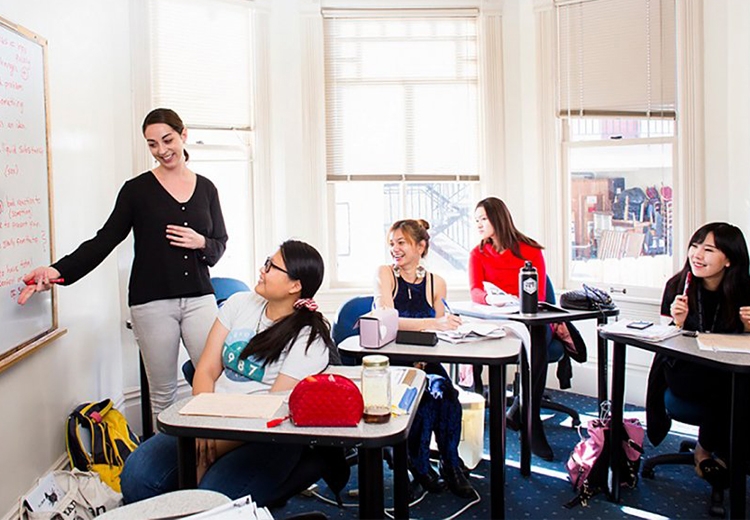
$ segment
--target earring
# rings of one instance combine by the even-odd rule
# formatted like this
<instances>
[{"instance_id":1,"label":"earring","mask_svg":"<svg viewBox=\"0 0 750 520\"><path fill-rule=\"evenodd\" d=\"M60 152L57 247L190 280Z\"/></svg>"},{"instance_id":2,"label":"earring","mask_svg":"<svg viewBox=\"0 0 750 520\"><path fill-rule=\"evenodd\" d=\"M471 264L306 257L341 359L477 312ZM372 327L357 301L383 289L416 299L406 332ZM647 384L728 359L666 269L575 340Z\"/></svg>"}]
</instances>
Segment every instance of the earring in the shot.
<instances>
[{"instance_id":1,"label":"earring","mask_svg":"<svg viewBox=\"0 0 750 520\"><path fill-rule=\"evenodd\" d=\"M416 270L416 275L417 279L419 279L424 278L424 277L426 274L426 269L421 265L419 265Z\"/></svg>"},{"instance_id":2,"label":"earring","mask_svg":"<svg viewBox=\"0 0 750 520\"><path fill-rule=\"evenodd\" d=\"M396 264L393 268L394 274L396 278L399 278L400 276L400 267L397 265Z\"/></svg>"}]
</instances>

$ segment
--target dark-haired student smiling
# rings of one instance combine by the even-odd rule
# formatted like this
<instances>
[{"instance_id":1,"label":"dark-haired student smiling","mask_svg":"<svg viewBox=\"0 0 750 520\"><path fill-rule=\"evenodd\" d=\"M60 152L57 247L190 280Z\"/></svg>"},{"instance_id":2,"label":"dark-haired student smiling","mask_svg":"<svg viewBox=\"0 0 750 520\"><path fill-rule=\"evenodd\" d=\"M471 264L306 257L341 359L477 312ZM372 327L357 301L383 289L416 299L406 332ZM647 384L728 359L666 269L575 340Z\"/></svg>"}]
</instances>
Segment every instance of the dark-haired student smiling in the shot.
<instances>
[{"instance_id":1,"label":"dark-haired student smiling","mask_svg":"<svg viewBox=\"0 0 750 520\"><path fill-rule=\"evenodd\" d=\"M684 268L667 282L662 298L661 314L670 318L674 324L690 331L721 333L735 333L750 332L750 263L746 241L740 229L728 223L716 222L703 225L691 236ZM729 475L725 461L728 454L731 393L731 378L723 371L657 354L654 359L649 377L647 401L647 419L649 440L656 446L665 438L671 421L665 411L664 394L667 388L680 399L697 404L704 414L699 425L698 441L694 452L696 473L714 486L728 487ZM747 401L750 396L738 396Z\"/></svg>"}]
</instances>

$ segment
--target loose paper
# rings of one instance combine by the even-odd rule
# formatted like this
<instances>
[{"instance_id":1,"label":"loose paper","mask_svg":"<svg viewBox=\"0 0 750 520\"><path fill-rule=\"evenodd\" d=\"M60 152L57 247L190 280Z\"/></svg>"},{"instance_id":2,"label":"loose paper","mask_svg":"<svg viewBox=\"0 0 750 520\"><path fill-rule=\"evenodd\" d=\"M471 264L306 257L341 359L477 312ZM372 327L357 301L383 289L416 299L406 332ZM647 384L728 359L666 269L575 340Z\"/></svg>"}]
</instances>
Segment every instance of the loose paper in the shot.
<instances>
[{"instance_id":1,"label":"loose paper","mask_svg":"<svg viewBox=\"0 0 750 520\"><path fill-rule=\"evenodd\" d=\"M726 334L700 333L697 338L699 349L717 352L740 353L746 353L750 354L750 335L744 334Z\"/></svg>"},{"instance_id":2,"label":"loose paper","mask_svg":"<svg viewBox=\"0 0 750 520\"><path fill-rule=\"evenodd\" d=\"M189 415L268 419L273 418L284 401L284 396L263 394L259 395L254 395L223 393L203 393L193 397L178 413L182 415Z\"/></svg>"}]
</instances>

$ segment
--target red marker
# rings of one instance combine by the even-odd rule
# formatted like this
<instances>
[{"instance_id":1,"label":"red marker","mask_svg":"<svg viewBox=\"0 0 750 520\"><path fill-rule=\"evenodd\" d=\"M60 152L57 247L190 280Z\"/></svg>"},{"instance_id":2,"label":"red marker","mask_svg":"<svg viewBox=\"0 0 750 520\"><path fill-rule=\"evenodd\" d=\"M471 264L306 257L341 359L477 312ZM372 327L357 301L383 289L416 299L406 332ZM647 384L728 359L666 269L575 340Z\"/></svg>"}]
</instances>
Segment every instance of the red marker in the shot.
<instances>
[{"instance_id":1,"label":"red marker","mask_svg":"<svg viewBox=\"0 0 750 520\"><path fill-rule=\"evenodd\" d=\"M46 283L53 284L60 284L64 283L64 278L54 278L56 279L51 279ZM25 281L26 286L36 285L36 281L32 279Z\"/></svg>"},{"instance_id":2,"label":"red marker","mask_svg":"<svg viewBox=\"0 0 750 520\"><path fill-rule=\"evenodd\" d=\"M692 274L693 273L689 272L686 274L686 278L684 287L682 295L685 296L687 295L687 292L692 279Z\"/></svg>"}]
</instances>

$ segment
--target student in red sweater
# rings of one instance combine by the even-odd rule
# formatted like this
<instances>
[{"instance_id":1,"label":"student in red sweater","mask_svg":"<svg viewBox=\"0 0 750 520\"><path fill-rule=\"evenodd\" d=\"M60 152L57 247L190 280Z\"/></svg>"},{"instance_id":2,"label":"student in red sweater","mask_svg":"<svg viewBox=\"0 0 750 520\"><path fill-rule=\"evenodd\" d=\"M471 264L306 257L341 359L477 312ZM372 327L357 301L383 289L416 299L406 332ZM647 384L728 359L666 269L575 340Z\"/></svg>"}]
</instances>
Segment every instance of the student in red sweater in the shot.
<instances>
[{"instance_id":1,"label":"student in red sweater","mask_svg":"<svg viewBox=\"0 0 750 520\"><path fill-rule=\"evenodd\" d=\"M546 270L544 257L542 252L543 246L518 230L514 224L509 210L503 201L495 197L488 197L478 203L475 210L475 219L480 237L480 244L471 251L469 262L469 275L472 300L477 303L492 305L492 295L488 296L483 286L483 282L489 282L509 294L519 296L518 275L526 260L530 260L538 273L538 293L539 301L544 301L546 296ZM546 439L540 415L540 406L546 382L548 359L546 349L534 350L534 355L531 361L532 383L532 452L546 460L552 460L553 453ZM474 370L475 389L482 393L481 365L475 365ZM548 344L552 337L551 329L548 334Z\"/></svg>"}]
</instances>

